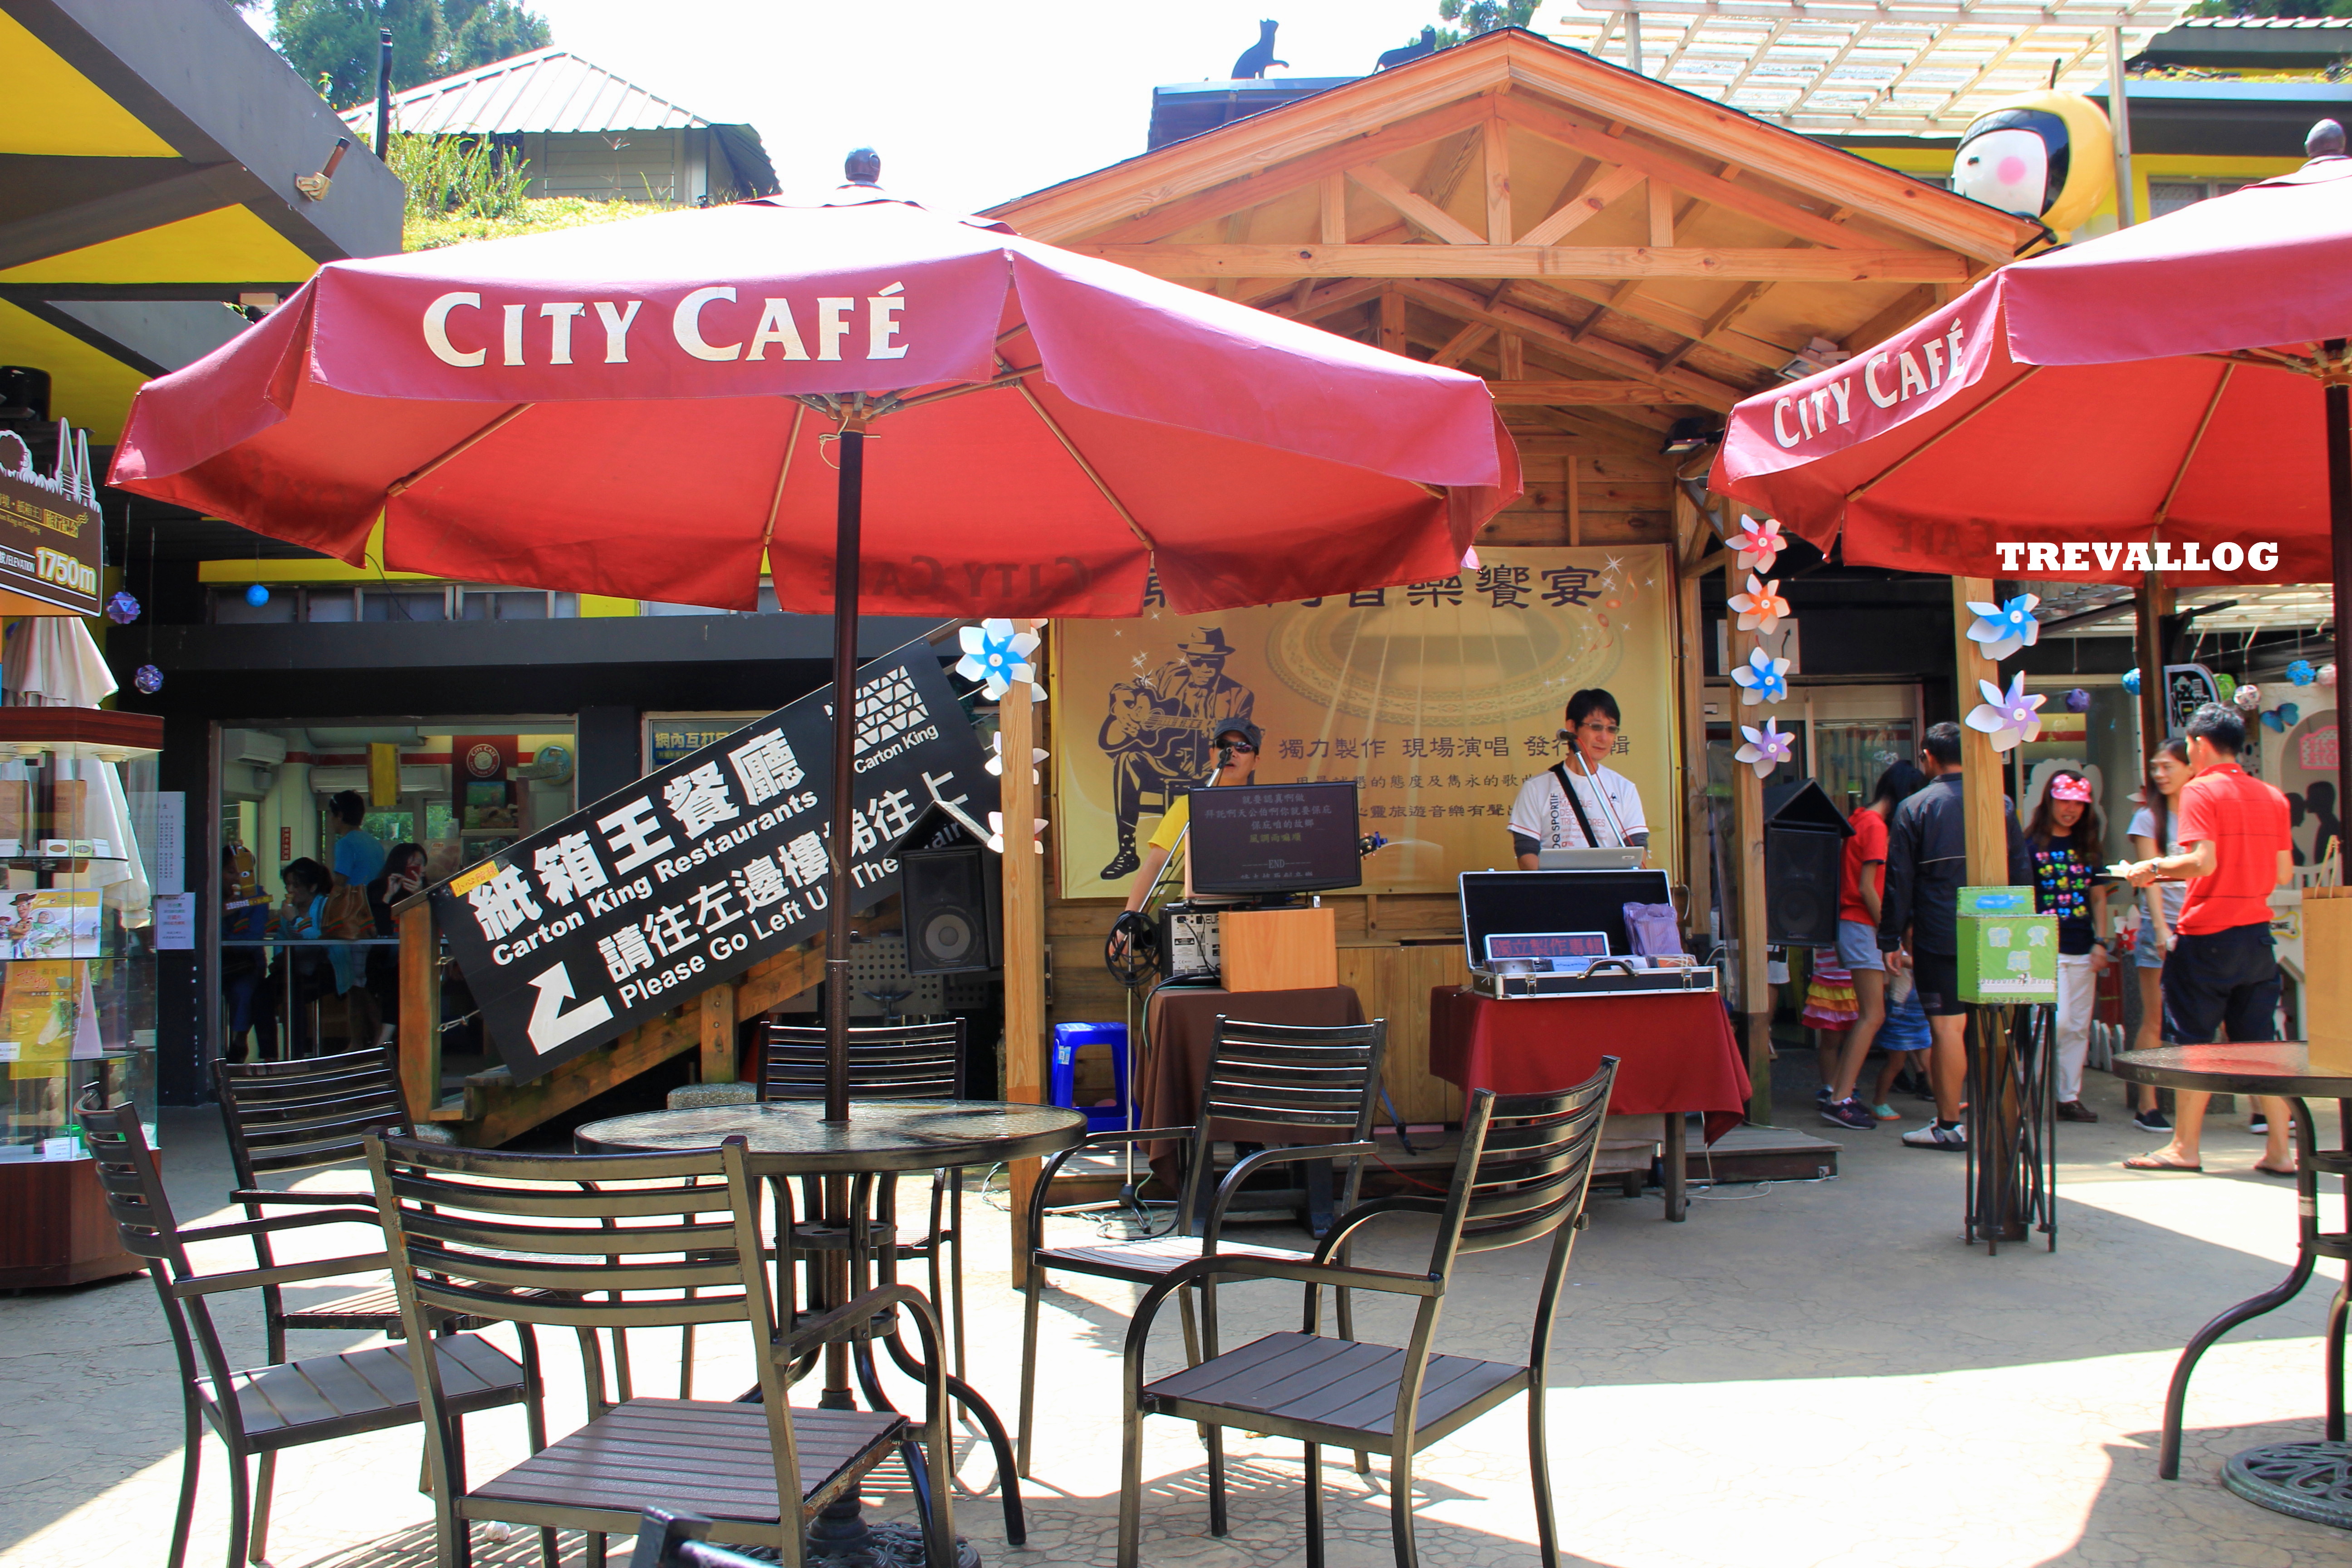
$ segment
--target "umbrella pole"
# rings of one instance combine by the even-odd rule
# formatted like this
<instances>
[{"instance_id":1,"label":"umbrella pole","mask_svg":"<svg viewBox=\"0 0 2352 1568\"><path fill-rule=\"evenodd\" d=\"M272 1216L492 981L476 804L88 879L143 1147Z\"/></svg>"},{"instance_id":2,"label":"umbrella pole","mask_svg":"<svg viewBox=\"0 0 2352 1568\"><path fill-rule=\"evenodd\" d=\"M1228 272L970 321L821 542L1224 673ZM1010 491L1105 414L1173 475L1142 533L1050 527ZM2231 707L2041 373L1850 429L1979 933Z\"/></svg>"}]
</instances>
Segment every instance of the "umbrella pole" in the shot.
<instances>
[{"instance_id":1,"label":"umbrella pole","mask_svg":"<svg viewBox=\"0 0 2352 1568\"><path fill-rule=\"evenodd\" d=\"M2347 804L2352 804L2352 749L2346 745L2345 670L2347 650L2352 650L2352 387L2336 379L2324 385L2324 399L2334 585L2333 606L2334 657L2339 673L2336 685L2337 820L2341 823ZM2340 363L2346 346L2345 340L2331 340L2325 344L2326 361ZM2323 857L2324 847L2314 844L2315 859ZM2340 857L2344 836L2339 826L2336 847Z\"/></svg>"},{"instance_id":2,"label":"umbrella pole","mask_svg":"<svg viewBox=\"0 0 2352 1568\"><path fill-rule=\"evenodd\" d=\"M854 827L853 803L860 549L861 545L864 420L854 416L844 423L839 436L833 675L835 691L832 760L833 813L830 833L832 900L828 911L825 966L825 1121L837 1124L849 1121L848 1041L850 995L850 861Z\"/></svg>"}]
</instances>

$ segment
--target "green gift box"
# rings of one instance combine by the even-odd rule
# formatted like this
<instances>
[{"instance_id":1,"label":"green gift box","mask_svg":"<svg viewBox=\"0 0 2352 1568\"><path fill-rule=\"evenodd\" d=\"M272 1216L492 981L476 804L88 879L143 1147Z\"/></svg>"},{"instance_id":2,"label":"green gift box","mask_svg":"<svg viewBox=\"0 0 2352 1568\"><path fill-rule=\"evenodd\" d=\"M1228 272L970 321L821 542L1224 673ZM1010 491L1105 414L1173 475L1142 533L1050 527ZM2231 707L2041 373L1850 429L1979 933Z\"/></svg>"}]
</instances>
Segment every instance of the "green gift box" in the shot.
<instances>
[{"instance_id":1,"label":"green gift box","mask_svg":"<svg viewBox=\"0 0 2352 1568\"><path fill-rule=\"evenodd\" d=\"M1958 923L1959 996L1966 1003L1994 1005L2056 1002L2058 943L2055 915L2032 913L2033 894L2030 888L1970 888L1961 889Z\"/></svg>"}]
</instances>

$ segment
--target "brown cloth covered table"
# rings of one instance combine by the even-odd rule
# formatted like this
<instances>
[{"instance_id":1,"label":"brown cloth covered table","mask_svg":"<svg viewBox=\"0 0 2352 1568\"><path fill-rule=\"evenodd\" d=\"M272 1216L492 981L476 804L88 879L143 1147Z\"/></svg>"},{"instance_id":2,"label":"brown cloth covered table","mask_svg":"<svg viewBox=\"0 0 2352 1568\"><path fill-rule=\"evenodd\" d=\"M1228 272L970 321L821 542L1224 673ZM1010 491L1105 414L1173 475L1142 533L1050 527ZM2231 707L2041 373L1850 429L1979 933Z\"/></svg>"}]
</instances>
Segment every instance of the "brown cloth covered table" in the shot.
<instances>
[{"instance_id":1,"label":"brown cloth covered table","mask_svg":"<svg viewBox=\"0 0 2352 1568\"><path fill-rule=\"evenodd\" d=\"M1240 1021L1297 1026L1351 1026L1365 1022L1360 1000L1352 987L1339 987L1240 993L1215 988L1162 988L1153 994L1147 1014L1147 1045L1137 1069L1139 1128L1190 1127L1199 1121L1202 1089L1214 1042L1215 1020L1220 1014ZM1301 1138L1300 1129L1219 1120L1213 1131L1219 1139L1281 1144L1340 1140ZM1155 1141L1145 1145L1146 1157L1161 1183L1174 1191L1180 1184L1177 1142Z\"/></svg>"},{"instance_id":2,"label":"brown cloth covered table","mask_svg":"<svg viewBox=\"0 0 2352 1568\"><path fill-rule=\"evenodd\" d=\"M1435 987L1430 994L1430 1071L1466 1090L1487 1088L1500 1093L1554 1092L1589 1079L1605 1053L1621 1058L1608 1110L1612 1115L1664 1115L1668 1218L1682 1218L1682 1114L1704 1111L1706 1141L1711 1144L1743 1121L1750 1088L1746 1064L1719 995L1711 993L1498 1000L1459 987Z\"/></svg>"}]
</instances>

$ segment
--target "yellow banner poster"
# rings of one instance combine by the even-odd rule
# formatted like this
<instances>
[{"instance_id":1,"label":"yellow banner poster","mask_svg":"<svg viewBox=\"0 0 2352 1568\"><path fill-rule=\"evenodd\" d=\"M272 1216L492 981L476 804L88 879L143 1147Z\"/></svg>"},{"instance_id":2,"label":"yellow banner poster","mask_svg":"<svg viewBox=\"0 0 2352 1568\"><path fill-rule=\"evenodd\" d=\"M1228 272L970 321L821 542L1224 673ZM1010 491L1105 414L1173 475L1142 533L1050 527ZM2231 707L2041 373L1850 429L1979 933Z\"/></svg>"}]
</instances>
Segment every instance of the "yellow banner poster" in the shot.
<instances>
[{"instance_id":1,"label":"yellow banner poster","mask_svg":"<svg viewBox=\"0 0 2352 1568\"><path fill-rule=\"evenodd\" d=\"M1141 847L1169 803L1211 773L1214 732L1235 720L1256 723L1265 735L1255 783L1357 779L1363 831L1390 840L1363 865L1368 893L1452 893L1458 872L1514 865L1507 819L1520 784L1567 755L1558 734L1567 697L1581 687L1607 688L1622 708L1623 729L1610 764L1637 785L1652 833L1649 865L1675 867L1682 815L1675 787L1671 567L1664 546L1628 547L1480 550L1480 566L1448 579L1304 602L1184 616L1158 605L1139 620L1055 622L1052 674L1056 731L1055 833L1063 897L1125 899L1133 880L1129 845Z\"/></svg>"}]
</instances>

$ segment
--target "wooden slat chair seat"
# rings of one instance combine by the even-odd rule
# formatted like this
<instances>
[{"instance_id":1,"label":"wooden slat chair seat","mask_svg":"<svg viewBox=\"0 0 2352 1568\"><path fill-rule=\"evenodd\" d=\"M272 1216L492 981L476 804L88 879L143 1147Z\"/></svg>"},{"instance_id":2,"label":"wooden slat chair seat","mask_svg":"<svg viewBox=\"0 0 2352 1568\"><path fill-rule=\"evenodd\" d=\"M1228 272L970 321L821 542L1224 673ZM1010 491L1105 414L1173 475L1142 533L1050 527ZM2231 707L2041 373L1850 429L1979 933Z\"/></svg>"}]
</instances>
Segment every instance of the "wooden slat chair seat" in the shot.
<instances>
[{"instance_id":1,"label":"wooden slat chair seat","mask_svg":"<svg viewBox=\"0 0 2352 1568\"><path fill-rule=\"evenodd\" d=\"M236 1184L230 1201L242 1204L249 1218L259 1219L272 1207L357 1206L373 1214L373 1197L358 1170L346 1190L290 1190L266 1186L263 1180L364 1162L364 1138L374 1131L407 1137L414 1132L391 1047L289 1061L246 1063L215 1060L215 1080ZM362 1290L320 1303L289 1307L275 1289L264 1292L267 1356L273 1362L285 1360L288 1331L375 1331L395 1339L404 1333L395 1293L388 1279ZM479 1328L488 1320L461 1316L436 1321L442 1332ZM271 1261L266 1237L256 1237L257 1258L265 1268Z\"/></svg>"},{"instance_id":2,"label":"wooden slat chair seat","mask_svg":"<svg viewBox=\"0 0 2352 1568\"><path fill-rule=\"evenodd\" d=\"M646 1505L683 1506L711 1517L719 1540L775 1549L784 1568L800 1568L808 1521L895 1452L912 1478L931 1568L953 1563L950 1446L940 1327L919 1292L897 1285L868 1291L834 1310L783 1323L769 1289L756 1194L740 1137L708 1152L602 1156L528 1155L385 1138L370 1140L370 1165L424 1397L439 1568L468 1568L471 1523L489 1520L539 1527L547 1568L556 1568L555 1530L586 1531L590 1568L603 1568L607 1533L635 1534ZM425 1332L432 1312L485 1315L522 1328L567 1327L583 1335L587 1425L493 1478L471 1481L439 1372L445 1338ZM684 1328L744 1322L752 1329L759 1389L740 1403L607 1396L596 1337L643 1328ZM899 1413L803 1409L788 1404L789 1369L812 1350L863 1332L894 1313L913 1321L925 1351L927 1409L919 1430Z\"/></svg>"},{"instance_id":3,"label":"wooden slat chair seat","mask_svg":"<svg viewBox=\"0 0 2352 1568\"><path fill-rule=\"evenodd\" d=\"M166 1568L182 1568L192 1524L205 1428L209 1426L229 1454L231 1508L227 1568L264 1561L277 1454L286 1449L421 1422L417 1383L405 1343L241 1369L228 1362L212 1316L211 1297L235 1290L268 1289L386 1267L383 1252L205 1275L193 1268L186 1249L189 1242L247 1237L257 1244L290 1230L346 1223L375 1227L373 1212L334 1208L190 1229L177 1225L133 1106L82 1101L77 1111L124 1250L145 1259L159 1297L182 1376L184 1417L183 1479ZM521 1402L534 1447L544 1436L535 1356L527 1340L521 1363L476 1334L437 1337L447 1406L453 1418ZM247 1458L257 1458L257 1474L248 1477Z\"/></svg>"},{"instance_id":4,"label":"wooden slat chair seat","mask_svg":"<svg viewBox=\"0 0 2352 1568\"><path fill-rule=\"evenodd\" d=\"M1341 1215L1312 1258L1297 1261L1223 1254L1192 1260L1151 1287L1136 1307L1125 1342L1122 1482L1117 1558L1118 1568L1137 1568L1139 1559L1143 1417L1159 1414L1219 1429L1229 1426L1299 1441L1305 1446L1306 1568L1324 1568L1320 1451L1326 1446L1387 1452L1393 1556L1401 1568L1418 1563L1411 1500L1413 1456L1484 1414L1521 1394L1528 1400L1529 1461L1542 1564L1559 1563L1543 1421L1547 1366L1558 1306L1584 1205L1617 1058L1604 1057L1597 1075L1570 1090L1501 1097L1483 1089L1472 1094L1456 1166L1445 1198L1398 1197L1375 1200ZM1515 1363L1436 1353L1432 1343L1460 1256L1548 1239L1552 1247L1532 1311L1528 1361ZM1213 1300L1221 1279L1286 1279L1305 1285L1302 1330L1265 1335L1230 1352L1218 1352ZM1367 1289L1418 1300L1411 1338L1400 1348L1321 1335L1319 1292L1324 1288ZM1408 1272L1350 1268L1343 1260L1349 1237L1368 1224L1396 1214L1434 1216L1437 1232L1426 1270ZM1143 1367L1152 1320L1169 1297L1196 1287L1203 1293L1207 1357L1181 1371L1147 1383ZM1209 1448L1210 1533L1227 1533L1225 1485L1218 1447Z\"/></svg>"},{"instance_id":5,"label":"wooden slat chair seat","mask_svg":"<svg viewBox=\"0 0 2352 1568\"><path fill-rule=\"evenodd\" d=\"M1041 1238L1052 1180L1070 1158L1087 1150L1143 1142L1181 1142L1188 1152L1175 1227L1170 1236L1061 1247L1032 1247L1025 1285L1023 1372L1017 1452L1020 1475L1030 1475L1039 1314L1049 1269L1149 1285L1209 1254L1302 1262L1309 1253L1224 1241L1221 1234L1226 1212L1247 1181L1270 1164L1341 1158L1347 1161L1336 1212L1345 1215L1360 1196L1363 1158L1378 1152L1371 1136L1386 1042L1385 1019L1355 1026L1298 1026L1248 1022L1220 1016L1203 1084L1199 1121L1192 1127L1099 1132L1048 1161L1032 1192L1028 1236ZM1211 1194L1214 1125L1220 1121L1246 1122L1345 1141L1264 1149L1237 1161ZM1181 1304L1188 1363L1200 1361L1200 1336L1189 1292ZM1339 1293L1339 1332L1352 1338L1351 1303L1345 1289ZM1211 1428L1212 1463L1222 1437Z\"/></svg>"},{"instance_id":6,"label":"wooden slat chair seat","mask_svg":"<svg viewBox=\"0 0 2352 1568\"><path fill-rule=\"evenodd\" d=\"M513 1517L582 1510L619 1515L640 1509L650 1497L709 1518L749 1526L772 1526L777 1515L775 1473L769 1455L767 1415L759 1405L649 1398L630 1400L470 1492L468 1499L506 1505ZM793 1415L802 1494L810 1511L837 1500L872 1466L866 1461L901 1440L907 1419L898 1414L797 1407Z\"/></svg>"}]
</instances>

